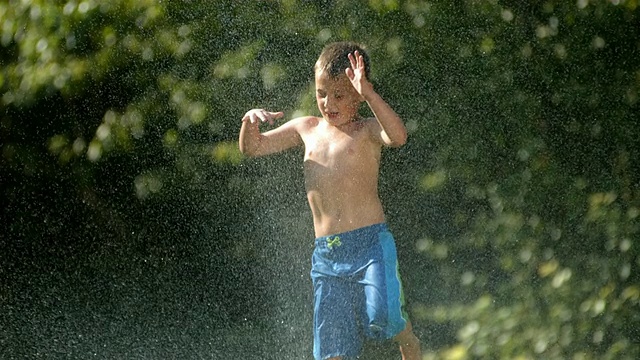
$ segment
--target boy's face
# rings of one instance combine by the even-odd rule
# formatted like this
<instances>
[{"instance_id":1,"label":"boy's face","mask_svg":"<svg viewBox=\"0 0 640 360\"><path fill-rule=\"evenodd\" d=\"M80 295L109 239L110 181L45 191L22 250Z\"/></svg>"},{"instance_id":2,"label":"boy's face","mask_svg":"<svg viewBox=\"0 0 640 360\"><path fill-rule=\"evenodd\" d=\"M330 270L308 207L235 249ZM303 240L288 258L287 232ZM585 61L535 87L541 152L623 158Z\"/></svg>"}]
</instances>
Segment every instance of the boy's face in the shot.
<instances>
[{"instance_id":1,"label":"boy's face","mask_svg":"<svg viewBox=\"0 0 640 360\"><path fill-rule=\"evenodd\" d=\"M316 95L316 99L318 107L324 119L330 124L334 126L339 126L348 123L356 118L360 104L363 100L354 88L347 76L344 73L336 77L332 77L325 73L316 71L315 77Z\"/></svg>"}]
</instances>

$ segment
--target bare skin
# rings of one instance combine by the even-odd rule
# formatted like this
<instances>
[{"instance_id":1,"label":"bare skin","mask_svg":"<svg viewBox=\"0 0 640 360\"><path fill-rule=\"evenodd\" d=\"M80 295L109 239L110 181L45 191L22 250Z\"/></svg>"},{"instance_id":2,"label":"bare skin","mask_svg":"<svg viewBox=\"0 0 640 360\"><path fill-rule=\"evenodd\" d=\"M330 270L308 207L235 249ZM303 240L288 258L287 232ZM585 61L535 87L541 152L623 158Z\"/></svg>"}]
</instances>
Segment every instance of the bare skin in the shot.
<instances>
[{"instance_id":1,"label":"bare skin","mask_svg":"<svg viewBox=\"0 0 640 360\"><path fill-rule=\"evenodd\" d=\"M304 145L304 174L307 196L312 212L316 237L332 235L383 222L385 218L377 187L382 146L401 146L406 142L407 134L403 122L393 110L374 90L372 85L365 77L363 57L356 52L349 55L351 68L346 69L345 74L334 77L319 71L315 73L316 101L322 117L305 116L291 120L275 129L260 134L259 123L272 123L283 116L283 112L271 112L260 109L251 110L244 115L239 139L240 151L249 156L260 156L275 153L297 146ZM399 345L404 360L416 360L421 358L419 342L408 323L406 328L394 338ZM375 116L367 119L358 116L358 106L365 100Z\"/></svg>"}]
</instances>

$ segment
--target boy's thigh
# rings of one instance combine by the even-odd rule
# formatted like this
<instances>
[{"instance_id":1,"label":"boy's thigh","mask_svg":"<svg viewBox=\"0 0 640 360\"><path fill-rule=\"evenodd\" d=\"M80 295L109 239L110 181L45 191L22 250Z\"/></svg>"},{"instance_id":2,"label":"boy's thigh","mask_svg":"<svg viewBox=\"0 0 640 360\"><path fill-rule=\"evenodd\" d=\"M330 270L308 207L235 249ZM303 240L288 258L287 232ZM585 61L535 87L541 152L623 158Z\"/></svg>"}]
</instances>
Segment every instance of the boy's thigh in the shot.
<instances>
[{"instance_id":1,"label":"boy's thigh","mask_svg":"<svg viewBox=\"0 0 640 360\"><path fill-rule=\"evenodd\" d=\"M364 294L366 299L364 312L368 321L365 331L368 337L381 340L392 338L405 328L408 320L408 317L404 309L404 298L401 281L398 273L396 263L391 261L382 261L370 265L367 269L364 278L361 282L364 289Z\"/></svg>"},{"instance_id":2,"label":"boy's thigh","mask_svg":"<svg viewBox=\"0 0 640 360\"><path fill-rule=\"evenodd\" d=\"M353 284L336 277L322 276L314 278L315 297L314 302L314 355L316 359L336 356L349 357L355 357L361 352L362 344L359 328L359 323L354 303L357 299L356 290Z\"/></svg>"}]
</instances>

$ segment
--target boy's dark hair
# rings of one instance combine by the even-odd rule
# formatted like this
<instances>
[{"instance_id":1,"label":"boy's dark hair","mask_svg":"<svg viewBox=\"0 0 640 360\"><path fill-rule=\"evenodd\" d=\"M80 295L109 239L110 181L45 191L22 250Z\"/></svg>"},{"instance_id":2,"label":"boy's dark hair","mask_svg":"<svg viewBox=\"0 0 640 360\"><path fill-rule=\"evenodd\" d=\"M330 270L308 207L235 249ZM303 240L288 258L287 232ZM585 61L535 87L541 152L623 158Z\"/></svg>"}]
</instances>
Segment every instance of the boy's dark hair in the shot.
<instances>
[{"instance_id":1,"label":"boy's dark hair","mask_svg":"<svg viewBox=\"0 0 640 360\"><path fill-rule=\"evenodd\" d=\"M370 66L370 60L368 55L363 46L354 42L335 42L329 44L324 47L315 65L314 71L326 71L330 77L336 77L342 74L345 74L345 69L352 67L348 58L348 54L358 51L361 56L363 57L365 69L365 75L369 80Z\"/></svg>"}]
</instances>

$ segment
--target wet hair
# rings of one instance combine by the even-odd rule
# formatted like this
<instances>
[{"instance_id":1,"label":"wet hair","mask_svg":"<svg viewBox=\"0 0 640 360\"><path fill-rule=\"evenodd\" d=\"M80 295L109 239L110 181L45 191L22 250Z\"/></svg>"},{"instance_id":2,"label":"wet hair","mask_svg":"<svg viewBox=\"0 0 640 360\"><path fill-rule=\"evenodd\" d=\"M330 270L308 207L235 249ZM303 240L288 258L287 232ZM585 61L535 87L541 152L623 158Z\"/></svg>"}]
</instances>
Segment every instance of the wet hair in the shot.
<instances>
[{"instance_id":1,"label":"wet hair","mask_svg":"<svg viewBox=\"0 0 640 360\"><path fill-rule=\"evenodd\" d=\"M348 54L358 51L361 56L363 57L366 77L369 78L370 70L370 59L363 45L358 44L354 42L334 42L325 46L320 55L313 70L326 72L330 77L334 78L345 73L345 69L352 67L348 58Z\"/></svg>"}]
</instances>

